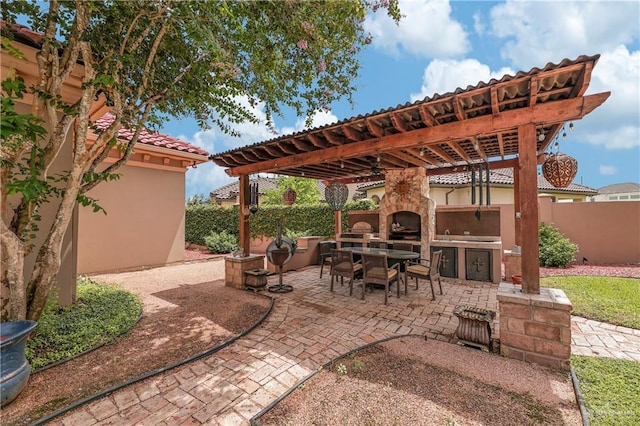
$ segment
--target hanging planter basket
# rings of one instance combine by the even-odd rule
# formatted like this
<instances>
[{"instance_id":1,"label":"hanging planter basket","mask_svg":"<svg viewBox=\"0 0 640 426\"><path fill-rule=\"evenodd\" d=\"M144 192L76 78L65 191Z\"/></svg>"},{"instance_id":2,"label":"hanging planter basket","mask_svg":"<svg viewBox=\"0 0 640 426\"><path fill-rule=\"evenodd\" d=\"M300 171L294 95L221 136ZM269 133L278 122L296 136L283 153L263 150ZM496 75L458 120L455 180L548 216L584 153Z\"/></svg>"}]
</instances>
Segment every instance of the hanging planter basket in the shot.
<instances>
[{"instance_id":1,"label":"hanging planter basket","mask_svg":"<svg viewBox=\"0 0 640 426\"><path fill-rule=\"evenodd\" d=\"M325 199L330 207L335 211L341 210L344 206L347 200L348 196L348 187L344 184L340 182L333 182L325 188Z\"/></svg>"},{"instance_id":2,"label":"hanging planter basket","mask_svg":"<svg viewBox=\"0 0 640 426\"><path fill-rule=\"evenodd\" d=\"M285 205L291 205L295 202L297 195L297 193L292 188L288 188L284 191L283 196L283 201Z\"/></svg>"},{"instance_id":3,"label":"hanging planter basket","mask_svg":"<svg viewBox=\"0 0 640 426\"><path fill-rule=\"evenodd\" d=\"M577 173L578 169L578 163L574 158L565 154L559 152L555 154L548 154L542 166L542 171L545 178L552 185L557 188L564 188L571 184Z\"/></svg>"}]
</instances>

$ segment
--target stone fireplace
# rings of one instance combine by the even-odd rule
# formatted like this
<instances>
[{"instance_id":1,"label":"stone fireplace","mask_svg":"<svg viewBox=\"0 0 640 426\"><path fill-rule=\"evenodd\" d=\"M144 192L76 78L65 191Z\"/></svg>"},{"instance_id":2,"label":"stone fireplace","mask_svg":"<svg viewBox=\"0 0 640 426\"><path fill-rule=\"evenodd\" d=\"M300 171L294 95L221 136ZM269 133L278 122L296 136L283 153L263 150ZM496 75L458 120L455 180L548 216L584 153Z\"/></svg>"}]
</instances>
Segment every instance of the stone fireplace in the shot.
<instances>
[{"instance_id":1,"label":"stone fireplace","mask_svg":"<svg viewBox=\"0 0 640 426\"><path fill-rule=\"evenodd\" d=\"M410 169L387 170L385 174L385 195L380 204L379 212L380 238L389 241L401 239L402 242L420 243L421 258L430 259L430 243L435 237L435 201L429 198L429 183L425 168L408 168ZM394 219L400 227L392 227Z\"/></svg>"}]
</instances>

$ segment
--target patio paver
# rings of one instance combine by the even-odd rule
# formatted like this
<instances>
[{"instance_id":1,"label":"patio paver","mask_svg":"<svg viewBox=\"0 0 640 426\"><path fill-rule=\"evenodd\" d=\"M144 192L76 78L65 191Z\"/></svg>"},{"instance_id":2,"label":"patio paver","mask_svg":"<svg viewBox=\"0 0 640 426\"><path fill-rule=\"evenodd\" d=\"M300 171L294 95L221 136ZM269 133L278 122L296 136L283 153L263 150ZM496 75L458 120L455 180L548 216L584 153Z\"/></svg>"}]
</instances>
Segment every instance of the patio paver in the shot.
<instances>
[{"instance_id":1,"label":"patio paver","mask_svg":"<svg viewBox=\"0 0 640 426\"><path fill-rule=\"evenodd\" d=\"M65 425L119 424L194 424L233 425L248 424L248 420L298 381L337 356L370 342L401 334L418 334L446 342L454 342L457 319L452 312L457 304L468 304L497 311L496 300L497 284L444 279L442 285L444 293L432 301L429 287L422 282L419 291L409 285L409 296L390 297L388 307L383 304L384 296L381 291L368 293L364 301L348 295L348 286L336 284L334 293L329 292L329 275L319 279L319 267L311 267L304 270L285 274L285 282L294 286L292 293L271 294L276 300L272 313L260 327L215 354L130 386L86 405L55 420L52 424ZM614 327L577 317L572 317L572 350L574 354L615 357L640 361L640 331ZM277 282L277 275L269 278L269 284Z\"/></svg>"}]
</instances>

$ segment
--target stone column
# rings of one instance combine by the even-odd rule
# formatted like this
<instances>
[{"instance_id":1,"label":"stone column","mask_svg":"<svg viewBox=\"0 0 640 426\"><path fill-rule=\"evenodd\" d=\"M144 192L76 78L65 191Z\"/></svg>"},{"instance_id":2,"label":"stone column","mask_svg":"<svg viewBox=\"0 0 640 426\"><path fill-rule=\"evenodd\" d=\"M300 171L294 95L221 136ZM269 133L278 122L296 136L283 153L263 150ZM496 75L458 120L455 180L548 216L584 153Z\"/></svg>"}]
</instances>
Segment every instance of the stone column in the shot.
<instances>
[{"instance_id":1,"label":"stone column","mask_svg":"<svg viewBox=\"0 0 640 426\"><path fill-rule=\"evenodd\" d=\"M502 355L528 362L566 370L570 369L571 341L571 314L572 304L562 290L558 289L541 288L540 294L533 294L523 293L520 286L504 283L500 283L497 298L499 307L500 345Z\"/></svg>"},{"instance_id":2,"label":"stone column","mask_svg":"<svg viewBox=\"0 0 640 426\"><path fill-rule=\"evenodd\" d=\"M265 255L248 255L250 256L241 257L225 256L225 286L241 289L245 289L245 271L252 269L264 269L265 263Z\"/></svg>"}]
</instances>

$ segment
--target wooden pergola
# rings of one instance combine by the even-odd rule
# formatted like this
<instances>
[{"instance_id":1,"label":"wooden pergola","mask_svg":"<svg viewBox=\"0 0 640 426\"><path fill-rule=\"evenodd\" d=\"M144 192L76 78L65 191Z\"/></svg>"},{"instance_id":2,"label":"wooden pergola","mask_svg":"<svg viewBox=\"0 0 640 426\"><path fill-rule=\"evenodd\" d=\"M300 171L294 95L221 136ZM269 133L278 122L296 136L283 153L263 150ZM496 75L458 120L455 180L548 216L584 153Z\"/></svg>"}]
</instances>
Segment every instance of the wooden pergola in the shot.
<instances>
[{"instance_id":1,"label":"wooden pergola","mask_svg":"<svg viewBox=\"0 0 640 426\"><path fill-rule=\"evenodd\" d=\"M225 168L228 175L240 177L240 206L246 206L249 192L249 175L264 172L348 183L380 180L385 169L425 167L428 176L469 171L472 165L488 163L491 169L510 167L514 169L515 225L516 244L522 247L523 292L539 294L537 166L544 161L544 154L566 122L581 119L603 103L609 97L610 92L585 96L593 68L600 56L581 56L574 60L565 59L558 64L549 63L542 69L537 68L504 77L422 100L346 119L336 123L276 138L210 156L214 163ZM249 247L249 214L247 208L241 208L240 233L240 246Z\"/></svg>"}]
</instances>

